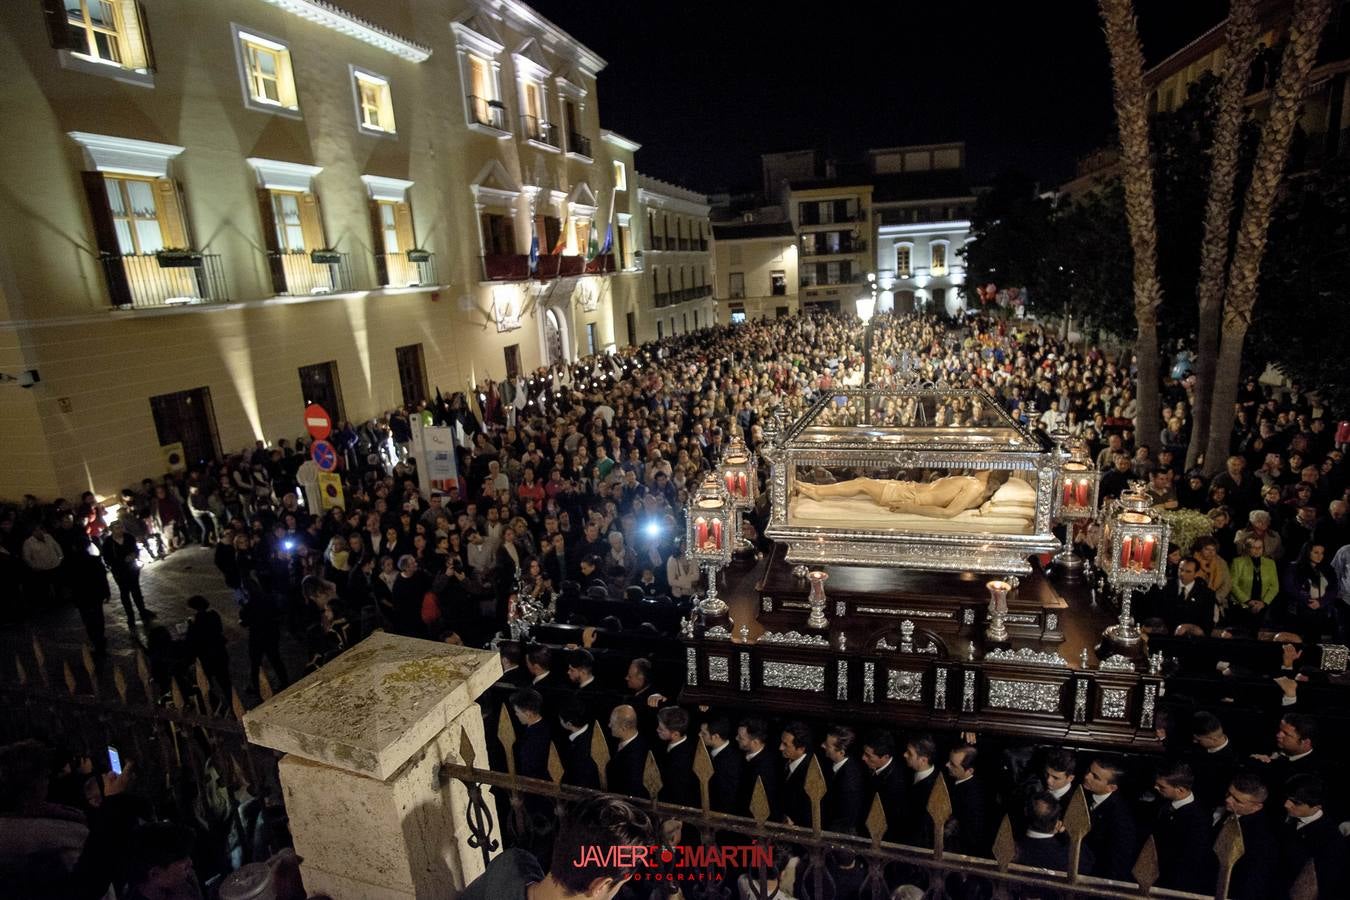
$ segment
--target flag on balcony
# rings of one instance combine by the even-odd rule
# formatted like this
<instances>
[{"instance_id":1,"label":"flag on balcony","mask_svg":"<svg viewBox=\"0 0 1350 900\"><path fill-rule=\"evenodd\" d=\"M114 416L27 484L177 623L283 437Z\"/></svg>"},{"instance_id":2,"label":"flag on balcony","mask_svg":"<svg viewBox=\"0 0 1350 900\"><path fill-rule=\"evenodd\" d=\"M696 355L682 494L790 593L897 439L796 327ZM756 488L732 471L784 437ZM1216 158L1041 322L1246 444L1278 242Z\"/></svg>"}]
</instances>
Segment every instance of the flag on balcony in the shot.
<instances>
[{"instance_id":1,"label":"flag on balcony","mask_svg":"<svg viewBox=\"0 0 1350 900\"><path fill-rule=\"evenodd\" d=\"M586 260L588 263L596 259L600 252L599 241L598 243L596 230L593 226L590 230L588 244L586 251Z\"/></svg>"},{"instance_id":2,"label":"flag on balcony","mask_svg":"<svg viewBox=\"0 0 1350 900\"><path fill-rule=\"evenodd\" d=\"M529 272L532 276L537 272L539 257L539 239L537 234L532 237L529 253L529 257L528 261L529 267Z\"/></svg>"},{"instance_id":3,"label":"flag on balcony","mask_svg":"<svg viewBox=\"0 0 1350 900\"><path fill-rule=\"evenodd\" d=\"M603 256L611 251L613 244L613 224L617 191L611 191L611 201L607 220L605 236L597 255Z\"/></svg>"}]
</instances>

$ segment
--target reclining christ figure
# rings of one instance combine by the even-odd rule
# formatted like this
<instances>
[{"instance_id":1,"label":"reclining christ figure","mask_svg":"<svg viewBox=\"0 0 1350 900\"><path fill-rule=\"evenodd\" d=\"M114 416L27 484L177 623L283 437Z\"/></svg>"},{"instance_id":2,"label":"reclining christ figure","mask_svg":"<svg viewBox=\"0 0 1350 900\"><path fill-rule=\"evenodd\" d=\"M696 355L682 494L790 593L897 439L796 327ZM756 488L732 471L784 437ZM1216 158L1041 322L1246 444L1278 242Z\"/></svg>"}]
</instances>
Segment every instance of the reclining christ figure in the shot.
<instances>
[{"instance_id":1,"label":"reclining christ figure","mask_svg":"<svg viewBox=\"0 0 1350 900\"><path fill-rule=\"evenodd\" d=\"M904 513L936 518L954 518L964 511L980 506L988 492L989 470L970 475L947 476L928 483L860 477L834 484L816 485L800 481L796 482L797 490L801 495L818 500L866 495L876 504L896 513Z\"/></svg>"}]
</instances>

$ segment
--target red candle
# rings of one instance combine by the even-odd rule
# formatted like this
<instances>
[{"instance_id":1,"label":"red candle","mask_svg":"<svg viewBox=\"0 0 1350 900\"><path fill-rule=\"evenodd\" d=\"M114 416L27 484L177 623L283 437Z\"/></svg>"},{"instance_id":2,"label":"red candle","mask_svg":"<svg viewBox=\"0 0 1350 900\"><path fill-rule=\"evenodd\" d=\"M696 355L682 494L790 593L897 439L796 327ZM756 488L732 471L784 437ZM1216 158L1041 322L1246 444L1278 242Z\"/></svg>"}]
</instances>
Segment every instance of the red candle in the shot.
<instances>
[{"instance_id":1,"label":"red candle","mask_svg":"<svg viewBox=\"0 0 1350 900\"><path fill-rule=\"evenodd\" d=\"M700 516L695 523L695 548L701 551L706 544L708 535L707 520Z\"/></svg>"},{"instance_id":2,"label":"red candle","mask_svg":"<svg viewBox=\"0 0 1350 900\"><path fill-rule=\"evenodd\" d=\"M712 528L712 539L714 546L719 550L722 546L722 535L723 527L721 519L714 519L711 524Z\"/></svg>"},{"instance_id":3,"label":"red candle","mask_svg":"<svg viewBox=\"0 0 1350 900\"><path fill-rule=\"evenodd\" d=\"M1082 478L1077 485L1077 505L1085 508L1088 504L1088 481Z\"/></svg>"},{"instance_id":4,"label":"red candle","mask_svg":"<svg viewBox=\"0 0 1350 900\"><path fill-rule=\"evenodd\" d=\"M1137 548L1136 552L1138 561L1143 569L1147 569L1151 568L1155 542L1153 536L1143 538L1143 541L1136 544Z\"/></svg>"},{"instance_id":5,"label":"red candle","mask_svg":"<svg viewBox=\"0 0 1350 900\"><path fill-rule=\"evenodd\" d=\"M1132 548L1133 542L1132 538L1127 536L1123 539L1122 546L1122 550L1120 560L1120 567L1128 567L1132 556Z\"/></svg>"},{"instance_id":6,"label":"red candle","mask_svg":"<svg viewBox=\"0 0 1350 900\"><path fill-rule=\"evenodd\" d=\"M737 473L737 492L740 497L748 497L747 478L745 472Z\"/></svg>"},{"instance_id":7,"label":"red candle","mask_svg":"<svg viewBox=\"0 0 1350 900\"><path fill-rule=\"evenodd\" d=\"M735 485L733 473L728 472L725 476L726 488L729 494L735 494Z\"/></svg>"},{"instance_id":8,"label":"red candle","mask_svg":"<svg viewBox=\"0 0 1350 900\"><path fill-rule=\"evenodd\" d=\"M1066 479L1063 489L1063 506L1069 506L1073 504L1073 492L1072 483Z\"/></svg>"}]
</instances>

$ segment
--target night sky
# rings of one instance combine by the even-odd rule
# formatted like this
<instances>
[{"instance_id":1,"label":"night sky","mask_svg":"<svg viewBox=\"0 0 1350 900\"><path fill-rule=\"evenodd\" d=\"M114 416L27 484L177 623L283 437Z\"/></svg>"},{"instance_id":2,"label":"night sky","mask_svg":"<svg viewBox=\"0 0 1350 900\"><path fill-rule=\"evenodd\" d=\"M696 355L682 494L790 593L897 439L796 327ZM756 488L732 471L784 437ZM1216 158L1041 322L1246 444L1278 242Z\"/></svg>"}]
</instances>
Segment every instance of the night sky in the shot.
<instances>
[{"instance_id":1,"label":"night sky","mask_svg":"<svg viewBox=\"0 0 1350 900\"><path fill-rule=\"evenodd\" d=\"M1109 57L1092 0L874 2L769 3L762 0L667 0L529 0L535 9L608 60L598 85L602 125L644 145L637 158L639 170L704 192L759 185L759 153L817 146L843 158L871 146L966 140L971 178L978 183L1003 170L1018 169L1051 186L1072 176L1076 159L1113 139ZM1146 57L1155 63L1224 17L1227 4L1218 0L1135 0Z\"/></svg>"}]
</instances>

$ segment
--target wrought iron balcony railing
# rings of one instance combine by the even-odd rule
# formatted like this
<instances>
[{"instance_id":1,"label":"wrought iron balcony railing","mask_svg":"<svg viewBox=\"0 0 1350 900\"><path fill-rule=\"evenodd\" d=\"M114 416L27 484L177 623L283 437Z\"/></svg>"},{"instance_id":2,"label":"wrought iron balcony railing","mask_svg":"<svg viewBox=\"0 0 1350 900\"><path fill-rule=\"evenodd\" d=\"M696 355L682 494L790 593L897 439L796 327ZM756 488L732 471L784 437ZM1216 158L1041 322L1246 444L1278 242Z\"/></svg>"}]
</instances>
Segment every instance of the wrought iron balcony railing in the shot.
<instances>
[{"instance_id":1,"label":"wrought iron balcony railing","mask_svg":"<svg viewBox=\"0 0 1350 900\"><path fill-rule=\"evenodd\" d=\"M228 299L223 266L220 255L184 251L137 255L102 254L100 258L113 306L121 308L141 309L178 305L224 302Z\"/></svg>"}]
</instances>

